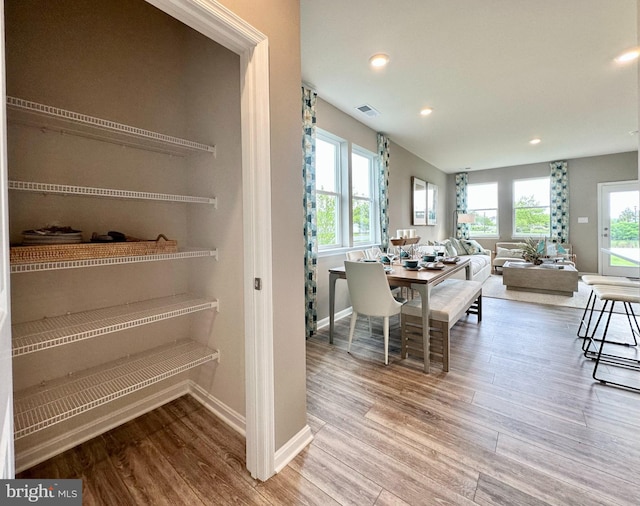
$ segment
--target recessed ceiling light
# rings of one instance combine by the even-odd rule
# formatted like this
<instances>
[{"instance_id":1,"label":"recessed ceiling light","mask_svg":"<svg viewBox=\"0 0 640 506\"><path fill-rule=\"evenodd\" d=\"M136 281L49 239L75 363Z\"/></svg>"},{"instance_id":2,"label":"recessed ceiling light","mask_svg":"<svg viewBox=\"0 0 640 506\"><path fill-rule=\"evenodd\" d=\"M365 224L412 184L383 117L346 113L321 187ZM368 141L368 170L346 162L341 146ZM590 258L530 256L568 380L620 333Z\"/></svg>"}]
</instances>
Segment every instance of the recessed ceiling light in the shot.
<instances>
[{"instance_id":1,"label":"recessed ceiling light","mask_svg":"<svg viewBox=\"0 0 640 506\"><path fill-rule=\"evenodd\" d=\"M618 63L625 63L630 62L637 59L640 55L640 48L637 48L630 50L623 53L614 59Z\"/></svg>"},{"instance_id":2,"label":"recessed ceiling light","mask_svg":"<svg viewBox=\"0 0 640 506\"><path fill-rule=\"evenodd\" d=\"M541 141L541 139L539 138L535 138L529 141L529 143L533 145L539 144Z\"/></svg>"},{"instance_id":3,"label":"recessed ceiling light","mask_svg":"<svg viewBox=\"0 0 640 506\"><path fill-rule=\"evenodd\" d=\"M378 68L379 67L383 67L387 65L389 61L389 56L385 54L377 54L373 56L372 56L369 61L371 66Z\"/></svg>"},{"instance_id":4,"label":"recessed ceiling light","mask_svg":"<svg viewBox=\"0 0 640 506\"><path fill-rule=\"evenodd\" d=\"M431 115L430 114L434 111L432 110L434 109L426 107L428 108L424 108L420 111L420 115L425 116Z\"/></svg>"}]
</instances>

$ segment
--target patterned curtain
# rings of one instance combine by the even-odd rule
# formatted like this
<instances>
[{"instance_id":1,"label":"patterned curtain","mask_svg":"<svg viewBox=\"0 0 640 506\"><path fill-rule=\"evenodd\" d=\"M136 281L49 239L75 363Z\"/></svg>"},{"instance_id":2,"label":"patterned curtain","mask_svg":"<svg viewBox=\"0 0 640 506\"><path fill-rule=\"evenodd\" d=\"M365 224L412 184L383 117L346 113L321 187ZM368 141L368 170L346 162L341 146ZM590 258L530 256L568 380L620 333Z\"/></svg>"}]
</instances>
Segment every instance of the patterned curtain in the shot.
<instances>
[{"instance_id":1,"label":"patterned curtain","mask_svg":"<svg viewBox=\"0 0 640 506\"><path fill-rule=\"evenodd\" d=\"M303 86L302 91L302 148L303 154L302 169L304 185L303 207L305 215L304 226L305 254L305 307L306 335L307 339L317 331L317 256L318 246L317 241L316 196L315 186L316 180L316 111L317 93Z\"/></svg>"},{"instance_id":2,"label":"patterned curtain","mask_svg":"<svg viewBox=\"0 0 640 506\"><path fill-rule=\"evenodd\" d=\"M551 175L550 173L551 187L550 205L551 223L551 239L559 243L569 243L569 199L568 176L568 165L566 161L550 162Z\"/></svg>"},{"instance_id":3,"label":"patterned curtain","mask_svg":"<svg viewBox=\"0 0 640 506\"><path fill-rule=\"evenodd\" d=\"M380 214L381 248L385 251L389 244L389 217L388 213L389 201L388 196L389 176L390 140L382 134L378 132L377 137L379 172L379 192Z\"/></svg>"},{"instance_id":4,"label":"patterned curtain","mask_svg":"<svg viewBox=\"0 0 640 506\"><path fill-rule=\"evenodd\" d=\"M457 173L455 176L456 198L456 205L454 221L457 224L455 232L455 237L458 239L469 239L469 224L465 223L457 223L457 215L467 213L467 195L468 173Z\"/></svg>"}]
</instances>

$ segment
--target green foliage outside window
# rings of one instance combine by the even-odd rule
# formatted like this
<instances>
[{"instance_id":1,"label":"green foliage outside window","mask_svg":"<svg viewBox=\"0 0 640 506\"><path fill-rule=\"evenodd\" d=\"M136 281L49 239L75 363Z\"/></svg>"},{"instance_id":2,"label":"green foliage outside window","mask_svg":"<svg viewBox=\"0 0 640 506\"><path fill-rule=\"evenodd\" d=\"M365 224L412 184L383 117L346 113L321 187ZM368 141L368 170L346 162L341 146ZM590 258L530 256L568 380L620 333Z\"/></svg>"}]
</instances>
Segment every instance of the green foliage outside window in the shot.
<instances>
[{"instance_id":1,"label":"green foliage outside window","mask_svg":"<svg viewBox=\"0 0 640 506\"><path fill-rule=\"evenodd\" d=\"M338 237L337 196L322 194L318 193L316 197L317 225L318 246L326 246L338 244Z\"/></svg>"},{"instance_id":2,"label":"green foliage outside window","mask_svg":"<svg viewBox=\"0 0 640 506\"><path fill-rule=\"evenodd\" d=\"M370 213L371 207L369 201L353 200L353 239L354 243L363 242L371 242Z\"/></svg>"},{"instance_id":3,"label":"green foliage outside window","mask_svg":"<svg viewBox=\"0 0 640 506\"><path fill-rule=\"evenodd\" d=\"M639 226L637 210L627 208L622 211L618 217L611 220L611 246L615 247L636 248L640 246L639 235Z\"/></svg>"},{"instance_id":4,"label":"green foliage outside window","mask_svg":"<svg viewBox=\"0 0 640 506\"><path fill-rule=\"evenodd\" d=\"M550 232L550 216L548 207L543 207L532 195L523 197L515 204L515 234L525 235L549 236Z\"/></svg>"}]
</instances>

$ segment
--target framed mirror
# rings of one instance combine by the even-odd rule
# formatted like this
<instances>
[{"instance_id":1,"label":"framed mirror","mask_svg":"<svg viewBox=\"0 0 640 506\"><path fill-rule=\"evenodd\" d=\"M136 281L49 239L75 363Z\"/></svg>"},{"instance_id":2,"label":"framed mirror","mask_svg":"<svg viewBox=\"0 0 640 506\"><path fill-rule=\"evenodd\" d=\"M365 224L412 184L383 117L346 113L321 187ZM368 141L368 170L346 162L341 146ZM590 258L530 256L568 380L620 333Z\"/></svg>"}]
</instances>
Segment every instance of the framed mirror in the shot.
<instances>
[{"instance_id":1,"label":"framed mirror","mask_svg":"<svg viewBox=\"0 0 640 506\"><path fill-rule=\"evenodd\" d=\"M416 177L411 177L412 189L412 225L427 225L427 183L424 181Z\"/></svg>"},{"instance_id":2,"label":"framed mirror","mask_svg":"<svg viewBox=\"0 0 640 506\"><path fill-rule=\"evenodd\" d=\"M427 185L427 225L436 225L437 221L438 190L438 186L429 182Z\"/></svg>"}]
</instances>

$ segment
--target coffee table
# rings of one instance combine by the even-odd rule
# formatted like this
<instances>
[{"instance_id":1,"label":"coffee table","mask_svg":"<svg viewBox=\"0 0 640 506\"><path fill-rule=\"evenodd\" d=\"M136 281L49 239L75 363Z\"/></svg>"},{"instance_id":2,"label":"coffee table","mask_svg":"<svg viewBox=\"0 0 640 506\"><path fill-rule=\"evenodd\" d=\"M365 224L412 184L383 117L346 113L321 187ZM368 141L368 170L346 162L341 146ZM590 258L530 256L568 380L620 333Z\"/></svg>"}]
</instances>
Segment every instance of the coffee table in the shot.
<instances>
[{"instance_id":1,"label":"coffee table","mask_svg":"<svg viewBox=\"0 0 640 506\"><path fill-rule=\"evenodd\" d=\"M573 296L573 292L578 291L578 283L579 275L577 270L572 265L561 265L551 264L555 267L528 266L524 267L514 262L506 262L503 267L503 284L509 290L520 290L525 291Z\"/></svg>"}]
</instances>

